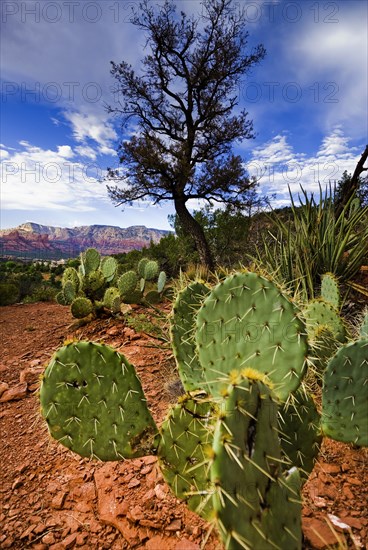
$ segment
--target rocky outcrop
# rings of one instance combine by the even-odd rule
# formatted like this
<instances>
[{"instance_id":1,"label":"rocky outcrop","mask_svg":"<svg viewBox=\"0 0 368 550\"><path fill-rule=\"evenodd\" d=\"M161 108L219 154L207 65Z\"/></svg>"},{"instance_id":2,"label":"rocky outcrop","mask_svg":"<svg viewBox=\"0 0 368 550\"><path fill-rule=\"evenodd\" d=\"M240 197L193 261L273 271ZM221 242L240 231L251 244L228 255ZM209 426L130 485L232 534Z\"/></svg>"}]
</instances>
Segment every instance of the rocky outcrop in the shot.
<instances>
[{"instance_id":1,"label":"rocky outcrop","mask_svg":"<svg viewBox=\"0 0 368 550\"><path fill-rule=\"evenodd\" d=\"M111 226L99 225L83 226L72 228L64 228L40 225L32 222L27 222L13 229L0 230L0 255L5 256L25 256L29 258L49 258L74 257L87 248L94 247L103 255L107 255L127 252L134 249L141 249L149 246L151 241L157 242L170 232L141 226L133 226L126 228Z\"/></svg>"}]
</instances>

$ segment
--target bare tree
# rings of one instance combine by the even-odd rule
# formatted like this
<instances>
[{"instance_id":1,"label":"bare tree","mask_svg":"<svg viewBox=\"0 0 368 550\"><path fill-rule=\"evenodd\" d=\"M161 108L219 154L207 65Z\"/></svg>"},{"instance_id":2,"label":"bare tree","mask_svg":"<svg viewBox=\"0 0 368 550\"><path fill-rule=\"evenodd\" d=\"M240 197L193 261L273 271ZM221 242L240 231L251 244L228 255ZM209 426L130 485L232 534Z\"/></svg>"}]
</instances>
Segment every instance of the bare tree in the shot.
<instances>
[{"instance_id":1,"label":"bare tree","mask_svg":"<svg viewBox=\"0 0 368 550\"><path fill-rule=\"evenodd\" d=\"M114 105L108 109L122 118L122 128L126 128L130 120L136 125L133 137L122 141L118 151L123 170L109 169L107 179L115 185L108 185L109 195L116 205L128 204L141 199L151 200L155 203L172 200L184 231L194 239L201 261L211 270L215 265L201 225L194 219L187 206L190 199L203 199L209 202L246 207L252 190L258 184L248 178L241 157L232 153L232 143L254 137L253 126L245 110L237 110L240 78L264 57L266 49L260 44L247 54L248 34L245 29L245 13L233 7L232 0L204 0L202 17L190 17L182 12L178 14L174 5L167 0L156 10L145 0L132 22L146 34L146 48L148 52L142 61L141 74L137 74L127 62L113 63L111 72L117 81L115 92L119 100L118 106Z\"/></svg>"},{"instance_id":2,"label":"bare tree","mask_svg":"<svg viewBox=\"0 0 368 550\"><path fill-rule=\"evenodd\" d=\"M353 175L349 176L345 171L342 179L339 183L339 186L337 190L337 195L335 201L335 212L336 218L339 217L342 212L352 196L358 192L362 182L361 174L366 171L368 171L368 167L364 167L365 162L367 161L368 155L368 146L367 144L355 168Z\"/></svg>"}]
</instances>

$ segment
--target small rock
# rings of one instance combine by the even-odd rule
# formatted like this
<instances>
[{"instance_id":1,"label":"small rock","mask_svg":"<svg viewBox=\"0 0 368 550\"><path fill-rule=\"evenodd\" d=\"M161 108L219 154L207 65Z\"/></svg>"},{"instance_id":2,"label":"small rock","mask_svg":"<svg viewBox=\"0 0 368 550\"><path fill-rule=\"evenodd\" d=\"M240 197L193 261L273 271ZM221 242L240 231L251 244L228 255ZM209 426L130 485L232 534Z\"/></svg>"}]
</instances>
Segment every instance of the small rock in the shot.
<instances>
[{"instance_id":1,"label":"small rock","mask_svg":"<svg viewBox=\"0 0 368 550\"><path fill-rule=\"evenodd\" d=\"M1 544L1 548L12 548L14 545L14 539L10 537L7 537Z\"/></svg>"},{"instance_id":2,"label":"small rock","mask_svg":"<svg viewBox=\"0 0 368 550\"><path fill-rule=\"evenodd\" d=\"M77 537L77 534L75 533L71 533L73 534L68 535L61 543L64 548L67 549L71 548L75 545Z\"/></svg>"},{"instance_id":3,"label":"small rock","mask_svg":"<svg viewBox=\"0 0 368 550\"><path fill-rule=\"evenodd\" d=\"M347 516L343 518L344 523L348 524L349 526L360 530L361 529L363 529L363 522L361 519L355 518L348 516Z\"/></svg>"},{"instance_id":4,"label":"small rock","mask_svg":"<svg viewBox=\"0 0 368 550\"><path fill-rule=\"evenodd\" d=\"M159 484L155 486L154 491L158 499L163 500L166 498L167 494L167 488L164 486Z\"/></svg>"},{"instance_id":5,"label":"small rock","mask_svg":"<svg viewBox=\"0 0 368 550\"><path fill-rule=\"evenodd\" d=\"M42 541L44 544L51 545L55 543L56 541L55 537L54 537L53 533L47 533L42 539Z\"/></svg>"},{"instance_id":6,"label":"small rock","mask_svg":"<svg viewBox=\"0 0 368 550\"><path fill-rule=\"evenodd\" d=\"M180 519L175 519L167 526L164 528L168 531L172 531L175 532L180 530L181 528L182 523Z\"/></svg>"},{"instance_id":7,"label":"small rock","mask_svg":"<svg viewBox=\"0 0 368 550\"><path fill-rule=\"evenodd\" d=\"M21 371L20 376L20 383L26 383L28 386L34 384L39 383L39 380L41 375L44 371L43 367L35 369L36 368L27 368Z\"/></svg>"},{"instance_id":8,"label":"small rock","mask_svg":"<svg viewBox=\"0 0 368 550\"><path fill-rule=\"evenodd\" d=\"M127 518L133 522L138 521L145 518L142 510L140 506L134 506L127 514Z\"/></svg>"},{"instance_id":9,"label":"small rock","mask_svg":"<svg viewBox=\"0 0 368 550\"><path fill-rule=\"evenodd\" d=\"M157 458L154 456L149 456L145 457L142 457L142 461L147 465L153 464L157 462Z\"/></svg>"},{"instance_id":10,"label":"small rock","mask_svg":"<svg viewBox=\"0 0 368 550\"><path fill-rule=\"evenodd\" d=\"M17 478L12 485L12 490L16 490L17 489L23 485L23 480L21 478Z\"/></svg>"},{"instance_id":11,"label":"small rock","mask_svg":"<svg viewBox=\"0 0 368 550\"><path fill-rule=\"evenodd\" d=\"M0 382L0 396L7 390L9 389L9 385L5 382Z\"/></svg>"},{"instance_id":12,"label":"small rock","mask_svg":"<svg viewBox=\"0 0 368 550\"><path fill-rule=\"evenodd\" d=\"M82 546L84 543L87 538L88 540L88 534L87 532L77 533L76 544L78 546Z\"/></svg>"},{"instance_id":13,"label":"small rock","mask_svg":"<svg viewBox=\"0 0 368 550\"><path fill-rule=\"evenodd\" d=\"M60 510L58 509L62 509L66 498L68 494L67 492L60 492L52 499L51 503L51 507Z\"/></svg>"},{"instance_id":14,"label":"small rock","mask_svg":"<svg viewBox=\"0 0 368 550\"><path fill-rule=\"evenodd\" d=\"M153 467L151 466L145 466L145 467L141 469L141 473L142 475L146 475L150 473L151 472Z\"/></svg>"},{"instance_id":15,"label":"small rock","mask_svg":"<svg viewBox=\"0 0 368 550\"><path fill-rule=\"evenodd\" d=\"M330 474L337 474L341 472L340 465L335 464L323 463L324 462L320 463L320 466L323 472Z\"/></svg>"},{"instance_id":16,"label":"small rock","mask_svg":"<svg viewBox=\"0 0 368 550\"><path fill-rule=\"evenodd\" d=\"M23 398L27 395L27 384L23 383L25 384L19 384L7 390L2 394L0 398L0 402L5 402L22 399Z\"/></svg>"},{"instance_id":17,"label":"small rock","mask_svg":"<svg viewBox=\"0 0 368 550\"><path fill-rule=\"evenodd\" d=\"M133 488L138 486L142 483L136 478L133 478L128 484L128 488Z\"/></svg>"},{"instance_id":18,"label":"small rock","mask_svg":"<svg viewBox=\"0 0 368 550\"><path fill-rule=\"evenodd\" d=\"M362 483L359 479L351 477L347 477L347 482L348 482L353 485L357 486L361 486L362 484Z\"/></svg>"},{"instance_id":19,"label":"small rock","mask_svg":"<svg viewBox=\"0 0 368 550\"><path fill-rule=\"evenodd\" d=\"M346 483L343 487L343 494L348 498L352 500L354 499L354 496L351 490L347 484Z\"/></svg>"},{"instance_id":20,"label":"small rock","mask_svg":"<svg viewBox=\"0 0 368 550\"><path fill-rule=\"evenodd\" d=\"M331 546L336 544L340 541L325 521L320 520L315 518L303 518L302 522L304 537L317 549L324 549L331 545Z\"/></svg>"},{"instance_id":21,"label":"small rock","mask_svg":"<svg viewBox=\"0 0 368 550\"><path fill-rule=\"evenodd\" d=\"M167 538L164 538L158 535L157 535L147 541L145 547L148 550L162 550L166 548L167 548Z\"/></svg>"}]
</instances>

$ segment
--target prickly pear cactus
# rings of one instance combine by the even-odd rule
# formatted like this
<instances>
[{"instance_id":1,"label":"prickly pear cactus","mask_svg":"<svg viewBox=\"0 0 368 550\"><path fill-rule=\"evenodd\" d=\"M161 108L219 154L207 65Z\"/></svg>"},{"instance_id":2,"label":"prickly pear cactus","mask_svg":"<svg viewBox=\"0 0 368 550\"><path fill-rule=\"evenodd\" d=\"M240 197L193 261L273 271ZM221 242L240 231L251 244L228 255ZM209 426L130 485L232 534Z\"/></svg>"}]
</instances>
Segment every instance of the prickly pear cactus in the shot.
<instances>
[{"instance_id":1,"label":"prickly pear cactus","mask_svg":"<svg viewBox=\"0 0 368 550\"><path fill-rule=\"evenodd\" d=\"M334 354L341 345L335 336L330 326L320 324L312 329L314 339L309 341L311 349L311 356L310 358L313 363L317 377L320 381L328 362L328 361Z\"/></svg>"},{"instance_id":2,"label":"prickly pear cactus","mask_svg":"<svg viewBox=\"0 0 368 550\"><path fill-rule=\"evenodd\" d=\"M316 332L319 328L320 325L327 326L335 337L340 343L344 343L346 340L346 329L341 318L334 307L330 304L321 299L316 299L309 302L303 312L306 322L308 337L313 341L316 337Z\"/></svg>"},{"instance_id":3,"label":"prickly pear cactus","mask_svg":"<svg viewBox=\"0 0 368 550\"><path fill-rule=\"evenodd\" d=\"M299 317L300 312L294 304L282 294L279 288L271 281L255 273L236 273L219 283L206 298L198 312L196 323L196 337L198 357L206 380L206 390L215 396L221 394L222 385L229 372L235 369L239 371L249 366L268 376L273 384L275 393L284 402L290 393L298 388L305 371L305 362L308 348L305 325Z\"/></svg>"},{"instance_id":4,"label":"prickly pear cactus","mask_svg":"<svg viewBox=\"0 0 368 550\"><path fill-rule=\"evenodd\" d=\"M77 294L76 289L72 282L69 280L67 280L64 285L63 288L63 292L65 299L66 304L71 304L74 299L75 299Z\"/></svg>"},{"instance_id":5,"label":"prickly pear cactus","mask_svg":"<svg viewBox=\"0 0 368 550\"><path fill-rule=\"evenodd\" d=\"M97 458L105 461L144 456L156 451L157 443L156 439L157 428L146 405L146 401L139 381L132 366L123 356L107 346L90 342L79 342L70 344L59 349L53 357L43 376L40 392L41 410L52 436L66 447L85 457Z\"/></svg>"},{"instance_id":6,"label":"prickly pear cactus","mask_svg":"<svg viewBox=\"0 0 368 550\"><path fill-rule=\"evenodd\" d=\"M155 279L157 277L159 269L158 263L154 260L151 260L146 263L144 270L144 279L147 281L151 281Z\"/></svg>"},{"instance_id":7,"label":"prickly pear cactus","mask_svg":"<svg viewBox=\"0 0 368 550\"><path fill-rule=\"evenodd\" d=\"M300 482L297 470L285 475L281 474L281 456L277 428L277 404L274 400L271 390L260 380L243 377L238 373L234 373L225 395L223 406L216 428L213 445L214 455L211 471L211 477L216 490L213 497L216 522L226 548L237 550L246 548L268 550L277 548L297 550L301 549L301 517Z\"/></svg>"},{"instance_id":8,"label":"prickly pear cactus","mask_svg":"<svg viewBox=\"0 0 368 550\"><path fill-rule=\"evenodd\" d=\"M66 298L63 291L61 291L57 293L55 298L58 304L65 306L68 305Z\"/></svg>"},{"instance_id":9,"label":"prickly pear cactus","mask_svg":"<svg viewBox=\"0 0 368 550\"><path fill-rule=\"evenodd\" d=\"M103 305L113 313L119 313L120 311L121 300L120 295L119 289L115 287L111 287L107 289L106 290L104 295L103 304Z\"/></svg>"},{"instance_id":10,"label":"prickly pear cactus","mask_svg":"<svg viewBox=\"0 0 368 550\"><path fill-rule=\"evenodd\" d=\"M332 305L336 310L340 310L341 300L338 281L336 277L331 273L327 273L322 276L321 289L321 295L322 299Z\"/></svg>"},{"instance_id":11,"label":"prickly pear cactus","mask_svg":"<svg viewBox=\"0 0 368 550\"><path fill-rule=\"evenodd\" d=\"M157 284L157 289L158 293L162 293L165 287L167 278L166 273L163 271L162 270L159 274Z\"/></svg>"},{"instance_id":12,"label":"prickly pear cactus","mask_svg":"<svg viewBox=\"0 0 368 550\"><path fill-rule=\"evenodd\" d=\"M84 274L87 275L93 271L96 271L99 267L101 258L99 253L96 249L92 248L87 248L81 255L81 262L84 268Z\"/></svg>"},{"instance_id":13,"label":"prickly pear cactus","mask_svg":"<svg viewBox=\"0 0 368 550\"><path fill-rule=\"evenodd\" d=\"M80 281L77 270L73 267L69 267L64 270L62 277L62 285L63 289L65 285L68 281L69 282L73 285L75 292L78 292L80 285Z\"/></svg>"},{"instance_id":14,"label":"prickly pear cactus","mask_svg":"<svg viewBox=\"0 0 368 550\"><path fill-rule=\"evenodd\" d=\"M196 354L195 339L195 316L206 295L210 292L209 288L203 284L198 282L194 282L178 293L173 306L173 310L170 322L171 337L173 350L181 380L186 391L193 391L204 386L203 369L199 362Z\"/></svg>"},{"instance_id":15,"label":"prickly pear cactus","mask_svg":"<svg viewBox=\"0 0 368 550\"><path fill-rule=\"evenodd\" d=\"M85 297L78 297L71 303L71 312L73 316L78 319L82 319L86 317L91 314L94 310L93 304L92 304L91 300Z\"/></svg>"},{"instance_id":16,"label":"prickly pear cactus","mask_svg":"<svg viewBox=\"0 0 368 550\"><path fill-rule=\"evenodd\" d=\"M320 416L316 408L313 398L307 394L305 389L301 387L293 394L291 394L287 402L279 409L278 424L279 428L282 452L285 458L287 468L294 466L298 467L304 482L313 469L316 460L318 456L322 440L322 435L320 425Z\"/></svg>"},{"instance_id":17,"label":"prickly pear cactus","mask_svg":"<svg viewBox=\"0 0 368 550\"><path fill-rule=\"evenodd\" d=\"M322 420L321 425L323 434L339 441L355 443L360 446L368 446L368 423L367 419L368 401L368 338L363 338L359 340L342 346L330 360L325 373L322 400Z\"/></svg>"},{"instance_id":18,"label":"prickly pear cactus","mask_svg":"<svg viewBox=\"0 0 368 550\"><path fill-rule=\"evenodd\" d=\"M212 513L212 496L210 476L210 464L209 459L214 427L214 404L203 399L196 398L186 395L179 399L179 403L170 408L169 412L160 430L161 440L158 449L161 470L165 479L176 496L186 501L189 508L206 518Z\"/></svg>"},{"instance_id":19,"label":"prickly pear cactus","mask_svg":"<svg viewBox=\"0 0 368 550\"><path fill-rule=\"evenodd\" d=\"M154 305L160 303L161 299L161 294L158 292L154 290L152 290L148 292L147 293L144 297L144 301L148 303L149 304Z\"/></svg>"},{"instance_id":20,"label":"prickly pear cactus","mask_svg":"<svg viewBox=\"0 0 368 550\"><path fill-rule=\"evenodd\" d=\"M145 268L150 259L146 258L142 258L139 262L137 268L139 277L142 278L146 277L145 276Z\"/></svg>"},{"instance_id":21,"label":"prickly pear cactus","mask_svg":"<svg viewBox=\"0 0 368 550\"><path fill-rule=\"evenodd\" d=\"M123 297L135 291L138 282L138 278L137 274L133 271L131 270L121 275L118 281L118 286L121 296Z\"/></svg>"},{"instance_id":22,"label":"prickly pear cactus","mask_svg":"<svg viewBox=\"0 0 368 550\"><path fill-rule=\"evenodd\" d=\"M118 267L118 263L115 258L109 256L102 259L100 266L100 269L103 275L106 282L112 282L117 272Z\"/></svg>"}]
</instances>

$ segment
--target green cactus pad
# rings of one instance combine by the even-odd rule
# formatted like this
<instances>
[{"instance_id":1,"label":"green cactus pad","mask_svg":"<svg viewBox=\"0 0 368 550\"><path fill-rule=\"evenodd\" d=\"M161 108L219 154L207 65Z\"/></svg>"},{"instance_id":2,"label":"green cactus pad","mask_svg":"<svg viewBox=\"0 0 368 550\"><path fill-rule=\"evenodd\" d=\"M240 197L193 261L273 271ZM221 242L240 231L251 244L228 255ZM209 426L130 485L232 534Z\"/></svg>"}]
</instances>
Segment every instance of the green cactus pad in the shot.
<instances>
[{"instance_id":1,"label":"green cactus pad","mask_svg":"<svg viewBox=\"0 0 368 550\"><path fill-rule=\"evenodd\" d=\"M339 341L337 340L330 327L326 325L318 325L313 331L314 340L308 340L311 347L311 359L318 375L322 375L327 365L328 361L334 354L341 345Z\"/></svg>"},{"instance_id":2,"label":"green cactus pad","mask_svg":"<svg viewBox=\"0 0 368 550\"><path fill-rule=\"evenodd\" d=\"M159 269L159 265L158 264L155 260L151 260L146 263L144 270L144 279L148 281L152 281L153 280L157 277Z\"/></svg>"},{"instance_id":3,"label":"green cactus pad","mask_svg":"<svg viewBox=\"0 0 368 550\"><path fill-rule=\"evenodd\" d=\"M282 406L279 410L278 424L280 433L282 453L286 458L286 462L287 468L294 466L300 470L302 478L306 479L311 472L318 456L322 440L322 435L320 427L320 416L317 410L312 397L305 392L304 388L299 388L295 393L290 395L288 402Z\"/></svg>"},{"instance_id":4,"label":"green cactus pad","mask_svg":"<svg viewBox=\"0 0 368 550\"><path fill-rule=\"evenodd\" d=\"M341 300L338 281L336 277L331 273L327 273L322 276L321 289L321 295L322 299L332 305L336 310L340 310Z\"/></svg>"},{"instance_id":5,"label":"green cactus pad","mask_svg":"<svg viewBox=\"0 0 368 550\"><path fill-rule=\"evenodd\" d=\"M83 290L87 296L93 299L99 299L103 297L105 282L105 280L101 271L97 270L98 271L92 271L84 277L83 284Z\"/></svg>"},{"instance_id":6,"label":"green cactus pad","mask_svg":"<svg viewBox=\"0 0 368 550\"><path fill-rule=\"evenodd\" d=\"M63 287L63 291L66 303L71 305L72 301L76 298L76 289L72 282L70 280L66 281Z\"/></svg>"},{"instance_id":7,"label":"green cactus pad","mask_svg":"<svg viewBox=\"0 0 368 550\"><path fill-rule=\"evenodd\" d=\"M150 260L147 258L142 258L139 262L137 268L139 276L139 277L144 278L145 276L145 268L147 264Z\"/></svg>"},{"instance_id":8,"label":"green cactus pad","mask_svg":"<svg viewBox=\"0 0 368 550\"><path fill-rule=\"evenodd\" d=\"M106 282L111 282L114 278L116 274L117 271L118 263L115 258L109 256L104 258L101 262L100 269L103 274L104 277Z\"/></svg>"},{"instance_id":9,"label":"green cactus pad","mask_svg":"<svg viewBox=\"0 0 368 550\"><path fill-rule=\"evenodd\" d=\"M247 548L257 550L285 549L296 550L301 548L301 538L299 484L298 474L292 477L293 484L288 484L282 475L280 446L277 430L277 405L269 388L259 380L246 378L234 373L226 394L215 432L213 445L214 457L211 469L211 478L216 490L213 497L216 522L226 548L233 549Z\"/></svg>"},{"instance_id":10,"label":"green cactus pad","mask_svg":"<svg viewBox=\"0 0 368 550\"><path fill-rule=\"evenodd\" d=\"M118 288L114 287L109 287L105 292L103 301L104 305L107 309L109 309L114 313L118 313L120 310L120 301L121 303L120 294Z\"/></svg>"},{"instance_id":11,"label":"green cactus pad","mask_svg":"<svg viewBox=\"0 0 368 550\"><path fill-rule=\"evenodd\" d=\"M121 276L118 280L118 286L120 293L122 297L135 291L138 282L138 278L137 274L133 271L129 271L125 273L121 275Z\"/></svg>"},{"instance_id":12,"label":"green cactus pad","mask_svg":"<svg viewBox=\"0 0 368 550\"><path fill-rule=\"evenodd\" d=\"M96 249L92 248L88 248L88 249L84 251L81 255L81 260L84 267L85 273L85 275L87 275L93 271L96 271L99 267L101 258L99 253Z\"/></svg>"},{"instance_id":13,"label":"green cactus pad","mask_svg":"<svg viewBox=\"0 0 368 550\"><path fill-rule=\"evenodd\" d=\"M330 360L325 372L322 399L322 421L321 425L324 435L339 441L355 443L360 446L368 446L368 420L367 416L368 406L368 338L363 338L355 342L350 343L340 348Z\"/></svg>"},{"instance_id":14,"label":"green cactus pad","mask_svg":"<svg viewBox=\"0 0 368 550\"><path fill-rule=\"evenodd\" d=\"M309 302L307 306L303 311L303 314L306 320L307 331L309 339L314 340L316 337L316 332L320 325L327 326L333 334L336 339L341 343L346 342L346 330L341 318L334 307L330 304L321 299L317 299Z\"/></svg>"},{"instance_id":15,"label":"green cactus pad","mask_svg":"<svg viewBox=\"0 0 368 550\"><path fill-rule=\"evenodd\" d=\"M62 277L62 287L64 287L67 282L71 282L75 290L75 292L78 292L80 284L80 280L76 269L72 267L69 267L64 270Z\"/></svg>"},{"instance_id":16,"label":"green cactus pad","mask_svg":"<svg viewBox=\"0 0 368 550\"><path fill-rule=\"evenodd\" d=\"M159 274L158 278L157 287L157 291L161 294L163 291L165 287L167 278L166 273L163 271L162 270Z\"/></svg>"},{"instance_id":17,"label":"green cactus pad","mask_svg":"<svg viewBox=\"0 0 368 550\"><path fill-rule=\"evenodd\" d=\"M137 457L154 453L157 446L156 436L157 428L147 407L141 385L133 367L123 356L107 346L88 342L77 342L60 348L55 354L45 371L40 390L41 412L48 424L50 435L68 448L82 456L96 458L106 461Z\"/></svg>"},{"instance_id":18,"label":"green cactus pad","mask_svg":"<svg viewBox=\"0 0 368 550\"><path fill-rule=\"evenodd\" d=\"M86 317L92 313L94 308L92 303L90 299L83 297L78 297L72 302L71 307L71 312L74 318L81 319Z\"/></svg>"},{"instance_id":19,"label":"green cactus pad","mask_svg":"<svg viewBox=\"0 0 368 550\"><path fill-rule=\"evenodd\" d=\"M195 342L194 338L196 325L195 324L195 315L203 301L210 291L208 287L196 281L178 293L173 306L173 311L170 320L171 337L174 354L182 383L186 391L193 391L204 386L203 370L196 355Z\"/></svg>"},{"instance_id":20,"label":"green cactus pad","mask_svg":"<svg viewBox=\"0 0 368 550\"><path fill-rule=\"evenodd\" d=\"M178 403L170 409L167 417L160 429L161 439L158 450L161 469L165 479L176 496L186 501L189 508L198 513L203 517L207 518L212 511L212 496L209 467L209 452L211 448L214 424L213 419L214 405L210 402L188 396L181 397Z\"/></svg>"},{"instance_id":21,"label":"green cactus pad","mask_svg":"<svg viewBox=\"0 0 368 550\"><path fill-rule=\"evenodd\" d=\"M273 384L275 392L281 400L286 400L289 394L298 387L304 374L306 357L308 348L305 326L299 317L299 311L290 300L285 297L273 282L255 273L238 273L219 283L204 301L198 313L196 337L199 360L208 386L204 388L214 395L221 395L222 381L234 369L239 371L249 367L267 375Z\"/></svg>"},{"instance_id":22,"label":"green cactus pad","mask_svg":"<svg viewBox=\"0 0 368 550\"><path fill-rule=\"evenodd\" d=\"M65 306L68 305L63 291L61 291L57 293L55 298L58 304Z\"/></svg>"}]
</instances>

